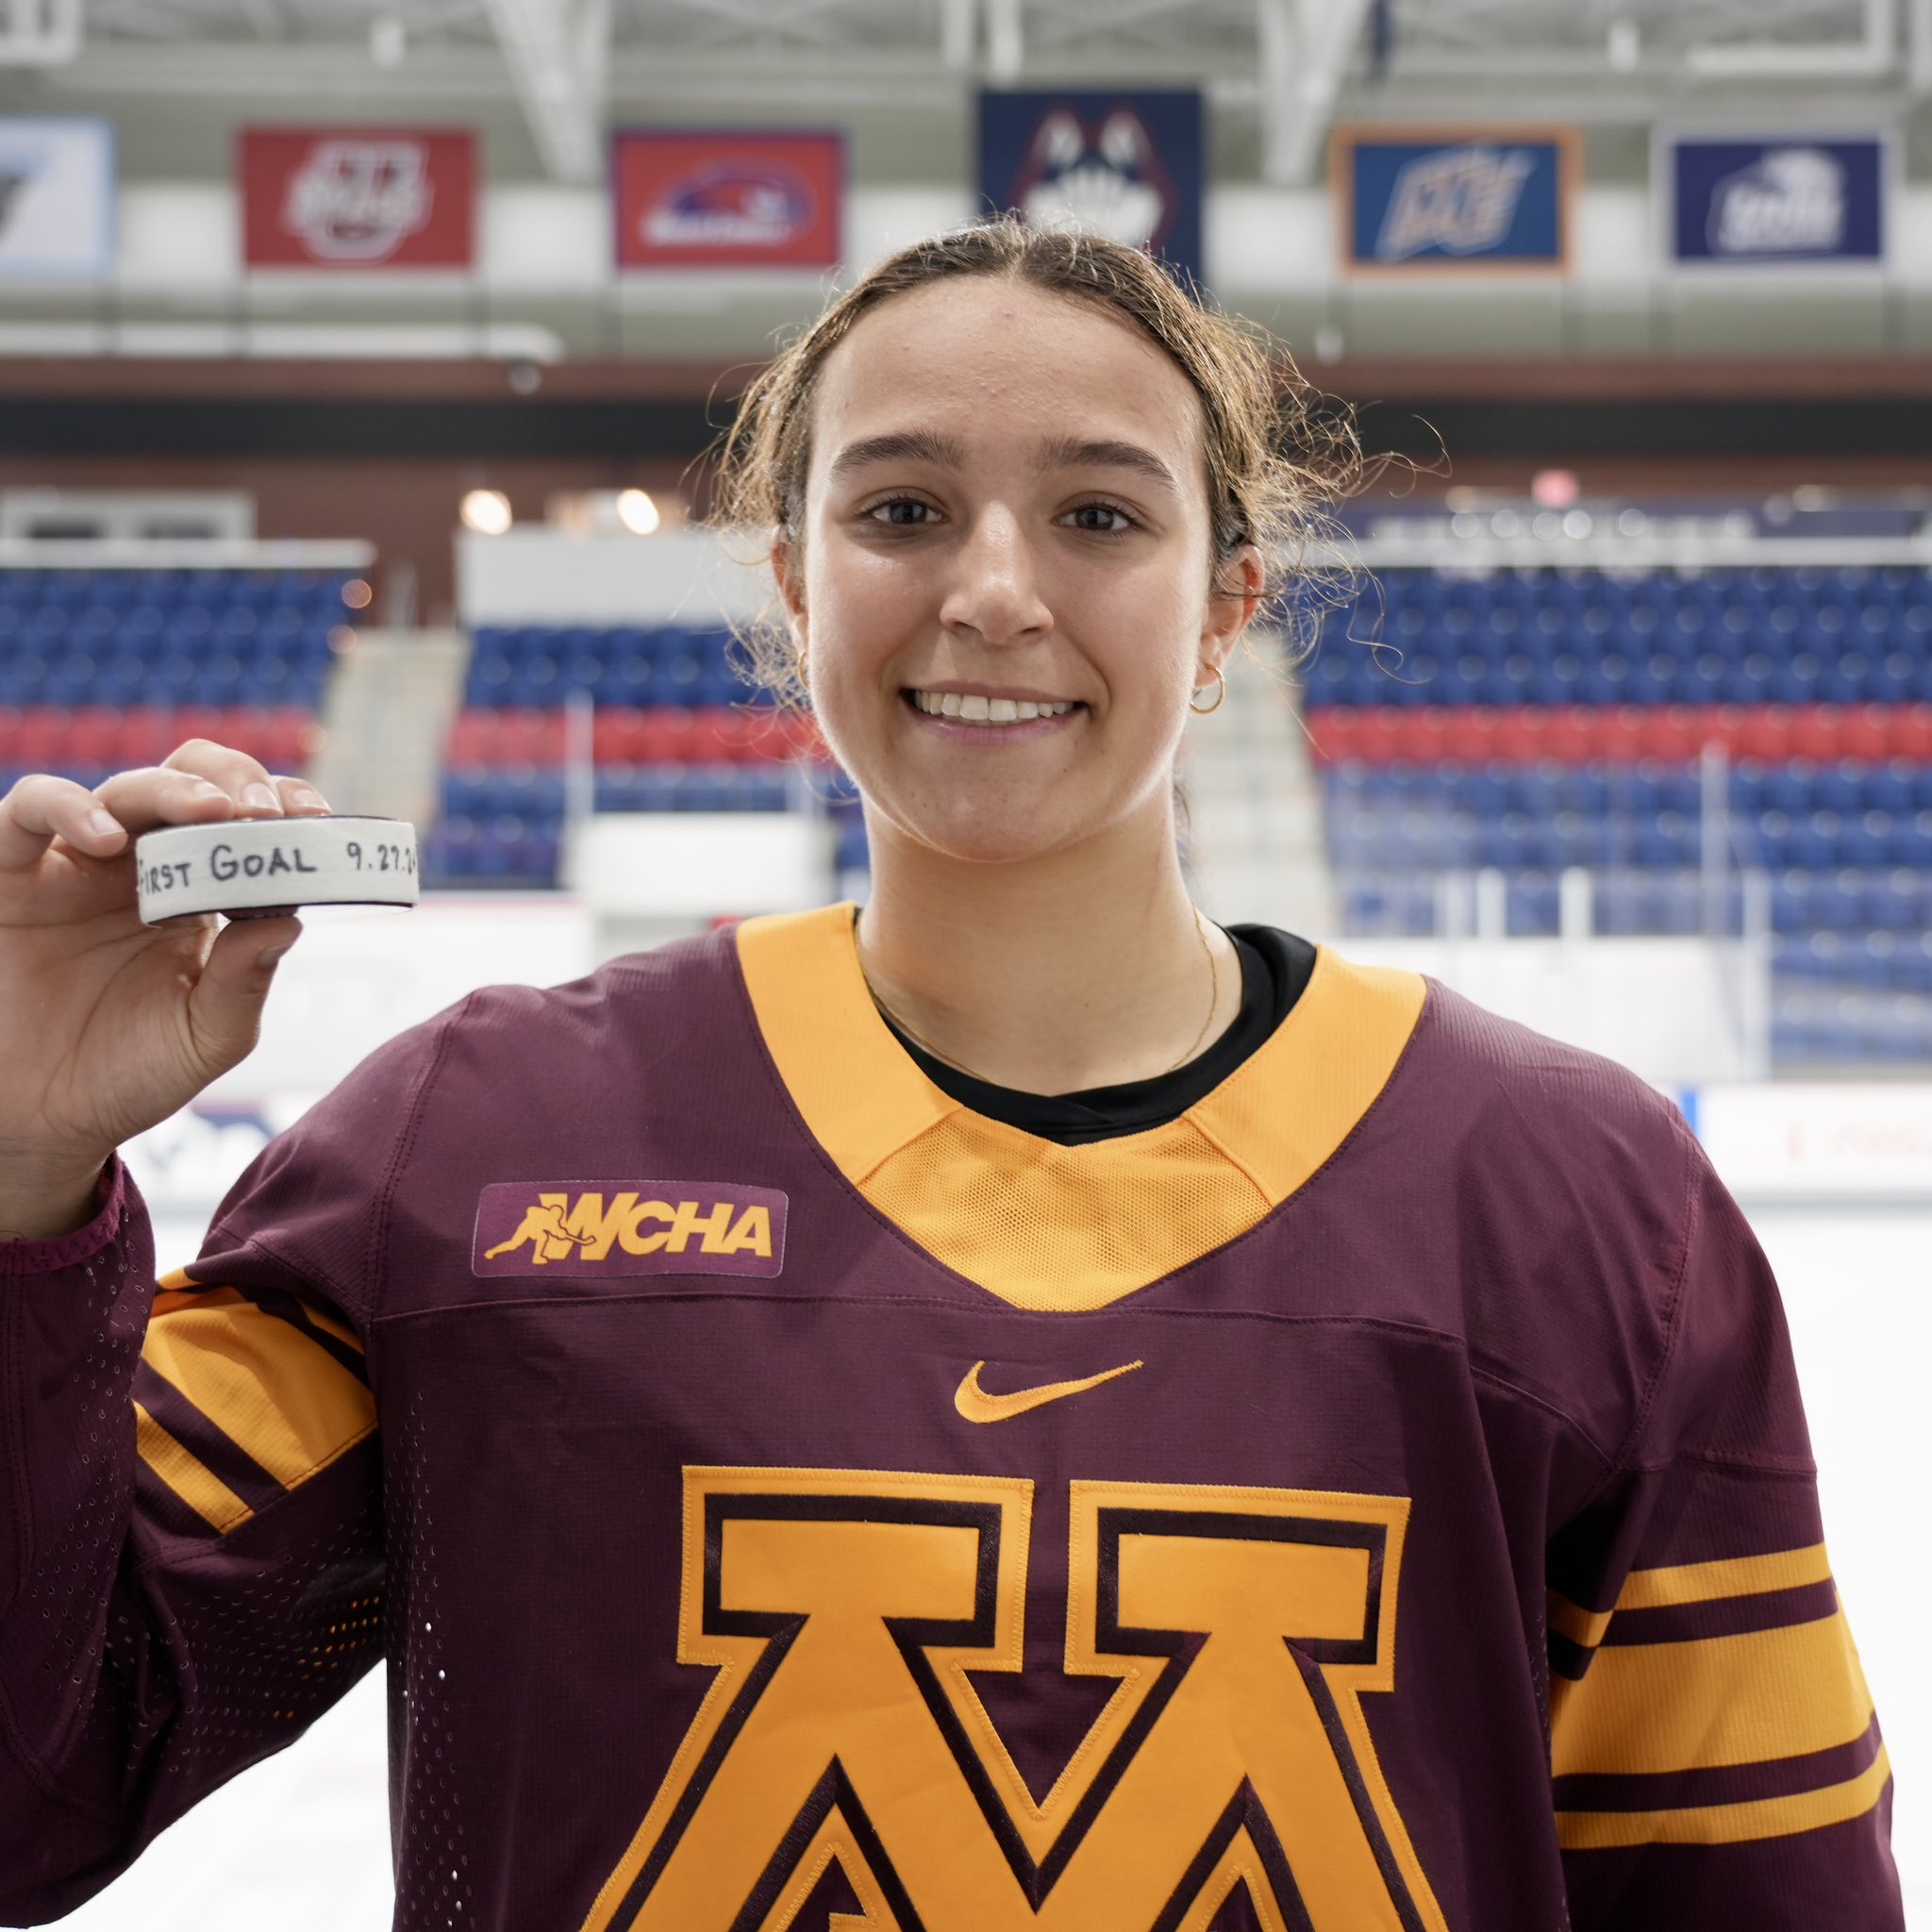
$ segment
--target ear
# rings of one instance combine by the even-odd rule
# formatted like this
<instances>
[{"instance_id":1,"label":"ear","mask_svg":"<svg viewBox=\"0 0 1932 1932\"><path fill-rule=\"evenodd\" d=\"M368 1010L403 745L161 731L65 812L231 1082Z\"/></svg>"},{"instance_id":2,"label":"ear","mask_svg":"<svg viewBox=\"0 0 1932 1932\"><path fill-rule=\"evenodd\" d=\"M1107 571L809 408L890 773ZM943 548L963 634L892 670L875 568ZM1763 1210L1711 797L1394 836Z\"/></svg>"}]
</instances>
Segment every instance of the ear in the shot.
<instances>
[{"instance_id":1,"label":"ear","mask_svg":"<svg viewBox=\"0 0 1932 1932\"><path fill-rule=\"evenodd\" d=\"M802 656L808 647L808 628L804 591L803 559L788 531L780 530L774 538L771 558L771 565L795 650Z\"/></svg>"},{"instance_id":2,"label":"ear","mask_svg":"<svg viewBox=\"0 0 1932 1932\"><path fill-rule=\"evenodd\" d=\"M1200 644L1201 665L1224 669L1246 629L1261 611L1267 578L1259 553L1253 545L1243 545L1217 563L1214 583L1208 601Z\"/></svg>"}]
</instances>

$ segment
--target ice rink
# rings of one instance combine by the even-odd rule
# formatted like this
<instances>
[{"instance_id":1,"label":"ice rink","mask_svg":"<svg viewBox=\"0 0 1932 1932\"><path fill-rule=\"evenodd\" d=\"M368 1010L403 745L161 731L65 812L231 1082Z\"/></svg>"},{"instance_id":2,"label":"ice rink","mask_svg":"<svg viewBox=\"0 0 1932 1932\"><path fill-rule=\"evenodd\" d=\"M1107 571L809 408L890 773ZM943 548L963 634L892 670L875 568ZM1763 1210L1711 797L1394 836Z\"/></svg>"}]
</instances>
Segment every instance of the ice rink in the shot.
<instances>
[{"instance_id":1,"label":"ice rink","mask_svg":"<svg viewBox=\"0 0 1932 1932\"><path fill-rule=\"evenodd\" d=\"M1752 1216L1784 1287L1813 1431L1835 1569L1887 1731L1897 1781L1894 1838L1912 1925L1932 1928L1932 1677L1916 1615L1932 1591L1932 1562L1923 1532L1932 1463L1925 1374L1932 1353L1932 1209L1808 1210L1779 1207L1756 1209ZM162 1837L130 1873L65 1922L81 1932L381 1932L391 1916L382 1684L375 1674L288 1753L246 1774ZM1815 1932L1859 1932L1847 1924Z\"/></svg>"}]
</instances>

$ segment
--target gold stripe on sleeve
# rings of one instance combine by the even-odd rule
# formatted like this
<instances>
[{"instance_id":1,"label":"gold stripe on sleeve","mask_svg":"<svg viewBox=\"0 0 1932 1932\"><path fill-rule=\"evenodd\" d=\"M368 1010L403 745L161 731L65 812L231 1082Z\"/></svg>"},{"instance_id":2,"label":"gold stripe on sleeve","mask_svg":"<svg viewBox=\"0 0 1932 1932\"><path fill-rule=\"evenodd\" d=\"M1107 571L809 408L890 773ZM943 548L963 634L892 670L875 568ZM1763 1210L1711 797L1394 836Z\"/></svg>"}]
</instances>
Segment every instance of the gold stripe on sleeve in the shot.
<instances>
[{"instance_id":1,"label":"gold stripe on sleeve","mask_svg":"<svg viewBox=\"0 0 1932 1932\"><path fill-rule=\"evenodd\" d=\"M1601 1641L1611 1622L1614 1611L1593 1612L1585 1609L1552 1590L1548 1594L1547 1619L1549 1626L1584 1648L1594 1649Z\"/></svg>"},{"instance_id":2,"label":"gold stripe on sleeve","mask_svg":"<svg viewBox=\"0 0 1932 1932\"><path fill-rule=\"evenodd\" d=\"M1614 1615L1619 1611L1677 1607L1718 1600L1759 1595L1827 1582L1831 1574L1825 1545L1821 1543L1799 1549L1686 1565L1631 1572L1612 1611L1589 1611L1555 1591L1548 1591L1547 1616L1550 1626L1582 1647L1593 1649L1601 1643Z\"/></svg>"},{"instance_id":3,"label":"gold stripe on sleeve","mask_svg":"<svg viewBox=\"0 0 1932 1932\"><path fill-rule=\"evenodd\" d=\"M1648 1812L1557 1812L1559 1845L1569 1851L1607 1849L1652 1843L1721 1844L1790 1836L1846 1822L1865 1814L1878 1802L1890 1774L1889 1757L1882 1748L1874 1763L1856 1778L1817 1790L1734 1804Z\"/></svg>"},{"instance_id":4,"label":"gold stripe on sleeve","mask_svg":"<svg viewBox=\"0 0 1932 1932\"><path fill-rule=\"evenodd\" d=\"M1767 1761L1830 1749L1858 1738L1868 1725L1874 1708L1842 1612L1807 1624L1678 1642L1604 1647L1581 1680L1554 1679L1552 1686L1553 1774L1653 1774Z\"/></svg>"},{"instance_id":5,"label":"gold stripe on sleeve","mask_svg":"<svg viewBox=\"0 0 1932 1932\"><path fill-rule=\"evenodd\" d=\"M206 1296L151 1322L142 1352L147 1364L284 1487L294 1488L373 1432L375 1419L372 1391L309 1337L240 1298L210 1305Z\"/></svg>"},{"instance_id":6,"label":"gold stripe on sleeve","mask_svg":"<svg viewBox=\"0 0 1932 1932\"><path fill-rule=\"evenodd\" d=\"M139 1402L133 1404L136 1420L137 1455L161 1482L219 1533L225 1534L251 1519L254 1511L212 1472L160 1425Z\"/></svg>"},{"instance_id":7,"label":"gold stripe on sleeve","mask_svg":"<svg viewBox=\"0 0 1932 1932\"><path fill-rule=\"evenodd\" d=\"M1665 1607L1720 1599L1761 1594L1826 1582L1831 1574L1825 1546L1821 1543L1803 1548L1754 1557L1632 1572L1617 1603L1620 1609Z\"/></svg>"}]
</instances>

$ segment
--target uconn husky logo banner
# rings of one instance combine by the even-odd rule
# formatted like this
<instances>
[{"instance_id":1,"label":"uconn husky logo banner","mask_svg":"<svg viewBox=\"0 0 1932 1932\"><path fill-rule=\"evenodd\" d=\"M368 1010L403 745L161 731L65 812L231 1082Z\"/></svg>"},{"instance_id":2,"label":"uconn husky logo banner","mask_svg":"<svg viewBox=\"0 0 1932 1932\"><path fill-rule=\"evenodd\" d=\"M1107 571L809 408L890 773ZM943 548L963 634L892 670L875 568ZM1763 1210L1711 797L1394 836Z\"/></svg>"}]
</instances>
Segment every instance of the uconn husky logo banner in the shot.
<instances>
[{"instance_id":1,"label":"uconn husky logo banner","mask_svg":"<svg viewBox=\"0 0 1932 1932\"><path fill-rule=\"evenodd\" d=\"M1667 226L1671 261L1679 266L1722 267L1830 265L1877 267L1885 261L1890 150L1883 137L1810 139L1798 135L1771 140L1676 136L1662 142L1658 171L1667 199Z\"/></svg>"},{"instance_id":2,"label":"uconn husky logo banner","mask_svg":"<svg viewBox=\"0 0 1932 1932\"><path fill-rule=\"evenodd\" d=\"M980 192L986 207L1017 211L1037 226L1085 229L1158 255L1179 273L1199 279L1202 275L1203 119L1200 95L1192 90L1126 93L1021 92L982 93L979 121Z\"/></svg>"},{"instance_id":3,"label":"uconn husky logo banner","mask_svg":"<svg viewBox=\"0 0 1932 1932\"><path fill-rule=\"evenodd\" d=\"M1455 129L1410 132L1343 128L1335 136L1330 167L1338 211L1337 228L1344 268L1358 272L1407 270L1426 273L1447 270L1562 272L1567 268L1576 173L1576 138L1571 130Z\"/></svg>"}]
</instances>

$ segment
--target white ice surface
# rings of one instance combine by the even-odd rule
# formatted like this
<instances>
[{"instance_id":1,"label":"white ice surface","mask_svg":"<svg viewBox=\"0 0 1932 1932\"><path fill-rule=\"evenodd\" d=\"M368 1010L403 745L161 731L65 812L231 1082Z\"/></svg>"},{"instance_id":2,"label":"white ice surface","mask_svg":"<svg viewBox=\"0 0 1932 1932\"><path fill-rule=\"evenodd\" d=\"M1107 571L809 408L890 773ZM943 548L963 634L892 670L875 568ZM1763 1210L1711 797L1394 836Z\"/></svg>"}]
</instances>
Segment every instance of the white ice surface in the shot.
<instances>
[{"instance_id":1,"label":"white ice surface","mask_svg":"<svg viewBox=\"0 0 1932 1932\"><path fill-rule=\"evenodd\" d=\"M1916 1617L1932 1595L1926 1498L1932 1494L1932 1211L1758 1209L1752 1216L1784 1288L1818 1457L1834 1565L1889 1739L1897 1784L1894 1835L1912 1925L1932 1932L1932 1665ZM130 1873L63 1924L83 1932L385 1932L391 1914L382 1683L377 1671L289 1752L238 1778L163 1836Z\"/></svg>"}]
</instances>

